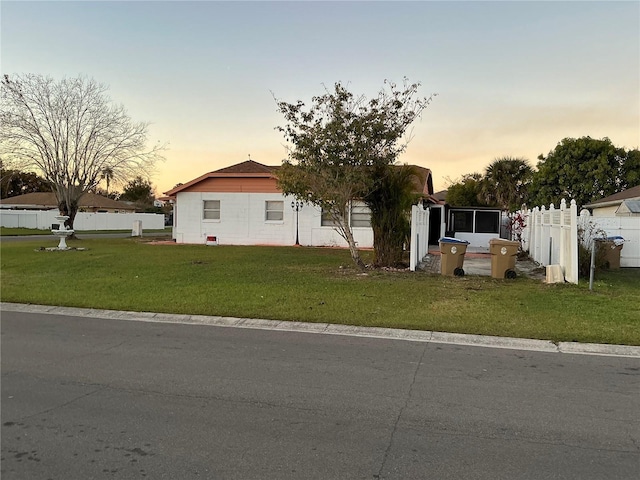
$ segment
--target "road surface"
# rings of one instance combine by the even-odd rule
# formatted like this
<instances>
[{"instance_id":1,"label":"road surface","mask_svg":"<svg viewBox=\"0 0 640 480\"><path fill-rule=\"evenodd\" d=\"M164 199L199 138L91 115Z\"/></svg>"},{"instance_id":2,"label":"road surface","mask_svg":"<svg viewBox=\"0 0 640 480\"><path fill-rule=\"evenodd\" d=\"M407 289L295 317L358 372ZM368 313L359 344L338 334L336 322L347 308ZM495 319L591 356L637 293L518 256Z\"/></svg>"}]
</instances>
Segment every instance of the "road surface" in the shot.
<instances>
[{"instance_id":1,"label":"road surface","mask_svg":"<svg viewBox=\"0 0 640 480\"><path fill-rule=\"evenodd\" d=\"M446 345L398 340L190 325L149 323L2 311L2 479L329 479L640 479L640 359L579 355Z\"/></svg>"}]
</instances>

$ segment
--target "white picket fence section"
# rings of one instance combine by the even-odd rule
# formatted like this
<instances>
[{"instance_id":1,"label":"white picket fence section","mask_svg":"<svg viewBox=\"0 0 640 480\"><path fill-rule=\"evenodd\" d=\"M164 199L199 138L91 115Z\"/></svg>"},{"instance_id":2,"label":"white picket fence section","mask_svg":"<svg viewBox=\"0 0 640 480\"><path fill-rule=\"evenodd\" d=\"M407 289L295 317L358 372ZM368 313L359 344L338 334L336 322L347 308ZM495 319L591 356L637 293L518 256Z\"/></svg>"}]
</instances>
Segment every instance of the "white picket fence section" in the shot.
<instances>
[{"instance_id":1,"label":"white picket fence section","mask_svg":"<svg viewBox=\"0 0 640 480\"><path fill-rule=\"evenodd\" d=\"M164 229L164 215L147 213L94 213L80 212L75 216L74 225L74 230L125 230L132 229L136 221L142 221L142 230L149 230ZM59 223L55 218L58 214L58 210L15 210L1 209L0 214L0 223L1 227L50 230L53 224Z\"/></svg>"},{"instance_id":2,"label":"white picket fence section","mask_svg":"<svg viewBox=\"0 0 640 480\"><path fill-rule=\"evenodd\" d=\"M591 234L585 240L585 246L590 249L593 238L619 236L624 239L623 247L620 253L620 267L640 268L640 216L591 216L588 210L583 210L580 212L579 223L583 231Z\"/></svg>"},{"instance_id":3,"label":"white picket fence section","mask_svg":"<svg viewBox=\"0 0 640 480\"><path fill-rule=\"evenodd\" d=\"M517 212L525 217L525 226L522 232L522 242L523 250L527 251L532 259L543 266L554 265L560 265L566 281L572 283L578 284L578 219L576 202L572 199L569 208L563 198L559 209L556 209L552 203L548 209L544 206L525 211Z\"/></svg>"},{"instance_id":4,"label":"white picket fence section","mask_svg":"<svg viewBox=\"0 0 640 480\"><path fill-rule=\"evenodd\" d=\"M415 271L420 263L428 252L430 209L424 209L419 205L412 205L411 229L410 250L410 271Z\"/></svg>"}]
</instances>

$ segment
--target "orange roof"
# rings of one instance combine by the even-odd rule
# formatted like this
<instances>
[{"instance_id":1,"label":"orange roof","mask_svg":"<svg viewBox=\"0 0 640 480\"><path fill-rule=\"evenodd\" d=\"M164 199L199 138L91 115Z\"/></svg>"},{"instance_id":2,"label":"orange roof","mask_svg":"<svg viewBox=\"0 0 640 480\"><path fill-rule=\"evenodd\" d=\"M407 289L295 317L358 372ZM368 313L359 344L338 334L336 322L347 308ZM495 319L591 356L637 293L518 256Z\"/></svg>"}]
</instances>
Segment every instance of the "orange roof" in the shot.
<instances>
[{"instance_id":1,"label":"orange roof","mask_svg":"<svg viewBox=\"0 0 640 480\"><path fill-rule=\"evenodd\" d=\"M280 167L271 166L267 166L251 160L248 160L241 163L227 167L211 172L205 174L184 184L179 185L164 193L167 197L173 197L178 193L200 182L209 178L222 177L258 177L275 178L274 172Z\"/></svg>"},{"instance_id":2,"label":"orange roof","mask_svg":"<svg viewBox=\"0 0 640 480\"><path fill-rule=\"evenodd\" d=\"M268 166L248 159L247 161L207 173L184 184L179 185L168 191L163 193L168 197L175 197L176 194L190 187L207 179L212 178L238 177L251 178L259 177L268 178L277 178L277 172L280 166ZM432 174L430 169L424 167L412 165L416 173L416 180L414 184L417 192L426 195L432 195L433 191Z\"/></svg>"}]
</instances>

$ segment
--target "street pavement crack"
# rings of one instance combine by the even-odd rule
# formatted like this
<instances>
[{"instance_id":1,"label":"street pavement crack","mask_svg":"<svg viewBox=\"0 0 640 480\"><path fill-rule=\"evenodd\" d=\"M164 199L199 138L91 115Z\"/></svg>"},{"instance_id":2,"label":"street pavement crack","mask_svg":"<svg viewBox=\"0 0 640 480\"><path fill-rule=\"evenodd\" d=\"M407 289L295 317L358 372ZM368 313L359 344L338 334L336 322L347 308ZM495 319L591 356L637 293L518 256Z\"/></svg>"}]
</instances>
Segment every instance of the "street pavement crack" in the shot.
<instances>
[{"instance_id":1,"label":"street pavement crack","mask_svg":"<svg viewBox=\"0 0 640 480\"><path fill-rule=\"evenodd\" d=\"M92 391L78 396L68 401L63 403L38 412L21 418L19 421L23 421L37 416L51 412L58 409L63 408L77 401L95 394L100 392L109 387L103 386Z\"/></svg>"},{"instance_id":2,"label":"street pavement crack","mask_svg":"<svg viewBox=\"0 0 640 480\"><path fill-rule=\"evenodd\" d=\"M400 409L396 418L390 437L389 442L385 451L378 473L373 477L376 479L382 478L382 473L386 464L390 451L394 441L395 434L397 430L399 422L411 399L418 372L423 362L426 351L430 343L426 343L423 349L419 360L414 371L412 381L410 385L406 396L404 405Z\"/></svg>"}]
</instances>

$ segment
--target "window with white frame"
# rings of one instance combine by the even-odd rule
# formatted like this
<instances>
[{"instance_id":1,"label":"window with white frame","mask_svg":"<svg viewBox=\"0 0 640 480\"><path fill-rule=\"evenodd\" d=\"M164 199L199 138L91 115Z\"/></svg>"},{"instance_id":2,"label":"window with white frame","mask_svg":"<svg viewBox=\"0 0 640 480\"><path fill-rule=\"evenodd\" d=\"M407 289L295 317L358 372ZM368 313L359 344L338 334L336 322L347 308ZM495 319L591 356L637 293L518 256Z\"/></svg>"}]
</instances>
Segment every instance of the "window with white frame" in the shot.
<instances>
[{"instance_id":1,"label":"window with white frame","mask_svg":"<svg viewBox=\"0 0 640 480\"><path fill-rule=\"evenodd\" d=\"M283 221L284 213L284 201L265 201L265 221Z\"/></svg>"},{"instance_id":2,"label":"window with white frame","mask_svg":"<svg viewBox=\"0 0 640 480\"><path fill-rule=\"evenodd\" d=\"M220 200L204 200L203 203L203 219L208 220L220 220Z\"/></svg>"},{"instance_id":3,"label":"window with white frame","mask_svg":"<svg viewBox=\"0 0 640 480\"><path fill-rule=\"evenodd\" d=\"M353 201L351 207L351 227L371 227L371 212L368 206L364 202L358 201Z\"/></svg>"}]
</instances>

